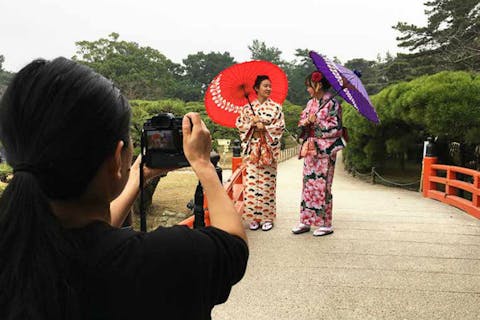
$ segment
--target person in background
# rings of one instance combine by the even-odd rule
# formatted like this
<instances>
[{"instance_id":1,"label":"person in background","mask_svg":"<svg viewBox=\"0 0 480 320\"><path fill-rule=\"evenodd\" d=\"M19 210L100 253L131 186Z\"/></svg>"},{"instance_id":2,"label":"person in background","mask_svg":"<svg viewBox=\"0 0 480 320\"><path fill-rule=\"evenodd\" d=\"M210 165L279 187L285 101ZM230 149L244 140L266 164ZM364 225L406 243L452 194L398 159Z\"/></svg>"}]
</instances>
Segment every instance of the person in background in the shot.
<instances>
[{"instance_id":1,"label":"person in background","mask_svg":"<svg viewBox=\"0 0 480 320\"><path fill-rule=\"evenodd\" d=\"M280 152L280 142L285 126L284 115L282 111L282 106L269 98L272 87L269 77L265 75L258 75L253 87L257 94L257 99L244 107L236 121L236 125L239 130L246 167L246 175L244 181L244 210L243 219L249 221L250 230L257 230L261 227L266 232L272 229L276 215L276 186L277 162Z\"/></svg>"},{"instance_id":2,"label":"person in background","mask_svg":"<svg viewBox=\"0 0 480 320\"><path fill-rule=\"evenodd\" d=\"M299 234L310 231L311 225L318 228L313 232L313 236L323 236L333 233L332 218L332 209L333 199L331 190L333 179L337 152L344 147L342 140L342 113L340 104L336 101L328 91L330 85L320 72L316 71L308 76L305 81L306 88L311 97L301 115L298 126L302 128L304 139L300 153L300 158L304 158L303 179L300 214L300 222L291 229L294 234Z\"/></svg>"},{"instance_id":3,"label":"person in background","mask_svg":"<svg viewBox=\"0 0 480 320\"><path fill-rule=\"evenodd\" d=\"M33 61L16 74L0 102L0 139L15 174L0 199L0 319L169 319L209 319L212 307L227 300L232 286L243 277L248 259L247 240L241 219L224 190L210 161L211 139L209 132L197 113L188 113L183 120L183 149L209 200L211 227L192 230L184 226L162 227L148 233L119 229L139 192L140 158L131 165L133 149L129 134L131 111L127 100L111 82L87 67L62 57L49 61L41 59ZM146 168L144 172L147 181L162 171Z\"/></svg>"}]
</instances>

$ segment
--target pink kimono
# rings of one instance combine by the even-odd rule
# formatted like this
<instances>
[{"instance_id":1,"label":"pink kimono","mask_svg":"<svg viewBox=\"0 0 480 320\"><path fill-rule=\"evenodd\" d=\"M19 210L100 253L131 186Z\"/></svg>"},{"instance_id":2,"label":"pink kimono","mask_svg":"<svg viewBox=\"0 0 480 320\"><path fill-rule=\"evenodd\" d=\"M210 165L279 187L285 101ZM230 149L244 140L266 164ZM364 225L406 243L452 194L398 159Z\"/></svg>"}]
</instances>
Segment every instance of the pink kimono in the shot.
<instances>
[{"instance_id":1,"label":"pink kimono","mask_svg":"<svg viewBox=\"0 0 480 320\"><path fill-rule=\"evenodd\" d=\"M305 130L307 137L305 143L311 145L313 150L307 153L304 158L303 181L300 216L300 222L307 225L322 227L332 227L332 198L331 189L335 167L336 153L344 147L342 139L342 126L341 107L339 103L333 99L320 109L319 107L332 96L326 93L321 101L314 99L309 100L306 107L303 111L298 125ZM311 113L316 115L316 120L314 124L309 124L308 117Z\"/></svg>"},{"instance_id":2,"label":"pink kimono","mask_svg":"<svg viewBox=\"0 0 480 320\"><path fill-rule=\"evenodd\" d=\"M255 114L259 116L260 120L265 126L265 131L255 133L255 126L252 126L252 120L254 116L249 105L244 106L235 124L239 130L246 169L246 175L244 178L244 202L245 208L243 216L244 220L250 221L254 220L261 223L274 220L276 216L276 188L277 160L280 153L280 140L285 127L284 117L281 106L268 98L262 105L257 99L251 103Z\"/></svg>"}]
</instances>

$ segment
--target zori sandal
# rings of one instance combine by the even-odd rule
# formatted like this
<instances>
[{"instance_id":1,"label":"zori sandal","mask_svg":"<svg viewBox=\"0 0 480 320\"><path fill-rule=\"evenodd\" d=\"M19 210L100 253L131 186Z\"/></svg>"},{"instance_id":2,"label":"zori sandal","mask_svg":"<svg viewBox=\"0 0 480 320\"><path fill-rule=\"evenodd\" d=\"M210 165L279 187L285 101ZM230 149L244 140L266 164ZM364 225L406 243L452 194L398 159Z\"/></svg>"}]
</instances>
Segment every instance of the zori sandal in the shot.
<instances>
[{"instance_id":1,"label":"zori sandal","mask_svg":"<svg viewBox=\"0 0 480 320\"><path fill-rule=\"evenodd\" d=\"M255 231L253 230L258 230L260 228L260 224L256 221L251 221L249 224L249 229Z\"/></svg>"},{"instance_id":2,"label":"zori sandal","mask_svg":"<svg viewBox=\"0 0 480 320\"><path fill-rule=\"evenodd\" d=\"M300 234L311 231L310 230L310 226L302 223L299 223L299 224L292 228L292 233L295 234Z\"/></svg>"},{"instance_id":3,"label":"zori sandal","mask_svg":"<svg viewBox=\"0 0 480 320\"><path fill-rule=\"evenodd\" d=\"M332 227L320 227L313 232L313 236L325 236L333 233L334 232Z\"/></svg>"},{"instance_id":4,"label":"zori sandal","mask_svg":"<svg viewBox=\"0 0 480 320\"><path fill-rule=\"evenodd\" d=\"M262 228L263 231L268 231L272 229L273 227L273 222L269 221L267 221L263 223Z\"/></svg>"}]
</instances>

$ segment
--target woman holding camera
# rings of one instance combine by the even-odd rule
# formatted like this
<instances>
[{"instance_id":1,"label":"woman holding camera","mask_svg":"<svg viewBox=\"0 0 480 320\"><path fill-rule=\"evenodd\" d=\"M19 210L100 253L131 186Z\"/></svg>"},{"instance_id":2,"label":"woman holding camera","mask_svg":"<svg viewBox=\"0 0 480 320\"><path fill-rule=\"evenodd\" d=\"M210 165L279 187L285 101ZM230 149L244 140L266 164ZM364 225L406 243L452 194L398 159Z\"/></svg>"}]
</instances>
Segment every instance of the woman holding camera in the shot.
<instances>
[{"instance_id":1,"label":"woman holding camera","mask_svg":"<svg viewBox=\"0 0 480 320\"><path fill-rule=\"evenodd\" d=\"M0 319L147 319L155 317L169 319L209 319L212 306L226 301L232 286L243 277L248 257L248 249L242 223L221 184L209 157L211 147L210 134L197 113L186 114L183 121L184 152L204 188L209 201L211 227L195 231L183 226L160 228L148 233L118 229L125 218L138 193L139 159L131 166L132 146L129 135L131 111L127 101L112 83L90 69L65 58L58 58L52 61L37 60L27 65L13 78L0 104L0 138L15 174L0 199ZM146 180L160 174L160 170L145 169Z\"/></svg>"},{"instance_id":2,"label":"woman holding camera","mask_svg":"<svg viewBox=\"0 0 480 320\"><path fill-rule=\"evenodd\" d=\"M269 98L271 91L271 81L267 75L258 75L253 88L257 94L257 99L243 108L236 122L242 142L243 153L245 156L246 170L244 194L244 213L243 218L249 222L249 228L254 231L261 227L263 231L271 230L276 216L276 184L277 162L280 152L280 142L285 126L284 117L281 106Z\"/></svg>"}]
</instances>

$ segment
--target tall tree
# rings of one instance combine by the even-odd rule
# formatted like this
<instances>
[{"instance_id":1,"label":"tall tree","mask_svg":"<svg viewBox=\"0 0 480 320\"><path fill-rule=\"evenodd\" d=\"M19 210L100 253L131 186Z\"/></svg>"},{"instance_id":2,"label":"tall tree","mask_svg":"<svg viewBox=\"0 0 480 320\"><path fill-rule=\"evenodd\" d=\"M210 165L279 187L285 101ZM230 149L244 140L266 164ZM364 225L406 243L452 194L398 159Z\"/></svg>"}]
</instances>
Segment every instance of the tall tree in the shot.
<instances>
[{"instance_id":1,"label":"tall tree","mask_svg":"<svg viewBox=\"0 0 480 320\"><path fill-rule=\"evenodd\" d=\"M2 96L9 82L13 75L13 74L3 69L3 64L5 60L4 56L0 54L0 97Z\"/></svg>"},{"instance_id":2,"label":"tall tree","mask_svg":"<svg viewBox=\"0 0 480 320\"><path fill-rule=\"evenodd\" d=\"M267 47L265 42L254 39L251 46L249 44L248 48L251 52L251 59L258 60L265 60L281 66L285 62L281 58L282 51L275 47Z\"/></svg>"},{"instance_id":3,"label":"tall tree","mask_svg":"<svg viewBox=\"0 0 480 320\"><path fill-rule=\"evenodd\" d=\"M343 124L349 128L350 140L344 154L344 159L359 169L365 170L373 166L380 167L393 158L403 161L410 157L415 160L420 160L422 155L421 148L426 137L430 135L439 137L442 141L459 142L474 149L480 142L480 108L476 108L480 103L480 76L474 73L459 71L454 72L446 71L428 76L423 76L409 82L402 82L388 87L372 97L372 101L375 106L381 121L377 126L364 119L352 106L344 106Z\"/></svg>"},{"instance_id":4,"label":"tall tree","mask_svg":"<svg viewBox=\"0 0 480 320\"><path fill-rule=\"evenodd\" d=\"M311 61L309 57L309 49L295 49L295 58L292 62L284 63L284 69L288 76L289 88L287 99L294 104L303 105L307 102L308 98L304 83L307 75L315 69L315 67Z\"/></svg>"},{"instance_id":5,"label":"tall tree","mask_svg":"<svg viewBox=\"0 0 480 320\"><path fill-rule=\"evenodd\" d=\"M108 38L104 38L94 41L82 41L76 42L77 49L76 55L72 58L91 67L98 72L108 78L112 79L122 90L125 95L131 99L157 99L170 96L174 86L172 73L179 67L158 51L150 47L143 47L134 42L120 41L118 33L111 33Z\"/></svg>"},{"instance_id":6,"label":"tall tree","mask_svg":"<svg viewBox=\"0 0 480 320\"><path fill-rule=\"evenodd\" d=\"M378 92L384 87L384 80L381 76L378 64L378 62L373 60L367 60L360 58L356 58L346 62L345 66L350 69L359 71L361 75L361 80L367 91L370 95L376 94Z\"/></svg>"},{"instance_id":7,"label":"tall tree","mask_svg":"<svg viewBox=\"0 0 480 320\"><path fill-rule=\"evenodd\" d=\"M423 27L419 27L412 24L408 24L404 22L400 22L393 28L399 31L402 35L397 37L398 45L409 49L412 53L404 58L412 60L416 60L418 65L428 62L432 64L434 72L447 69L458 70L480 71L480 4L478 0L432 0L425 3L426 8L425 12L428 18L427 26Z\"/></svg>"},{"instance_id":8,"label":"tall tree","mask_svg":"<svg viewBox=\"0 0 480 320\"><path fill-rule=\"evenodd\" d=\"M201 51L194 54L189 55L183 61L184 66L183 71L182 87L186 90L190 90L192 95L196 95L196 99L192 99L193 97L184 100L201 100L208 85L219 72L235 63L234 59L229 52L211 52L206 54Z\"/></svg>"}]
</instances>

